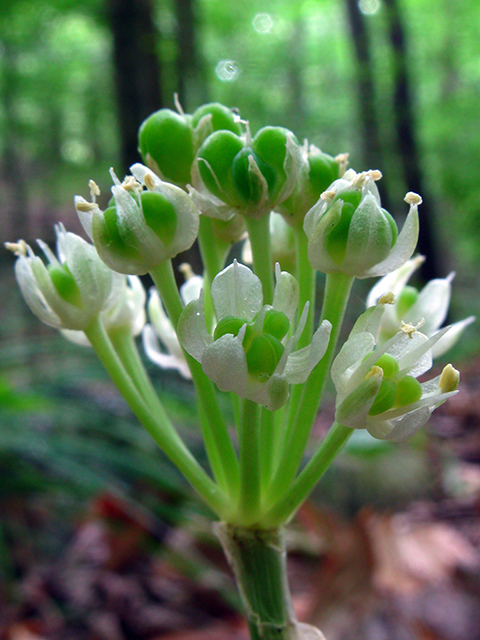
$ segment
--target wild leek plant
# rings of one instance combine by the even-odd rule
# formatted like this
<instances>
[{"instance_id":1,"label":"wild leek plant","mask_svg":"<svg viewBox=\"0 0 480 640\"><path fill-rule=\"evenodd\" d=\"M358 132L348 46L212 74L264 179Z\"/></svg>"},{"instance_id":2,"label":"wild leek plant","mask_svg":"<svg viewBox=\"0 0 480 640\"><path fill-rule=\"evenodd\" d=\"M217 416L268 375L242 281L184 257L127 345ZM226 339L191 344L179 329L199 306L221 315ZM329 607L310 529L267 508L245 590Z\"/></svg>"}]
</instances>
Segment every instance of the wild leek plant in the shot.
<instances>
[{"instance_id":1,"label":"wild leek plant","mask_svg":"<svg viewBox=\"0 0 480 640\"><path fill-rule=\"evenodd\" d=\"M113 173L112 199L101 209L97 184L90 182L90 199L75 197L76 210L92 244L57 225L57 255L39 240L44 261L22 240L6 246L17 255L16 276L26 302L38 317L78 343L91 345L134 414L221 522L214 526L237 578L253 640L324 638L318 630L297 622L288 588L283 530L356 429L366 429L373 437L398 442L407 439L425 425L433 410L456 392L460 374L448 364L439 376L421 382L417 379L432 367L432 355L447 350L472 318L440 330L447 311L452 277L431 282L419 293L406 283L422 258L411 258L417 244L419 195L409 192L405 198L409 209L402 231L382 205L376 183L381 177L379 170L347 171L348 155L329 156L281 127L265 127L252 137L248 124L223 105L209 103L190 115L158 110L141 125L138 144L145 164L133 164L130 175L121 180ZM203 469L170 420L146 373L134 338L142 332L146 355L159 366L173 368L195 385L199 422L209 466ZM344 344L336 347L354 279L384 276L372 289L366 311L359 317ZM337 395L335 420L323 441L315 444L311 458L303 463L328 376L333 380ZM204 275L195 277L187 265L185 284L178 290L171 260L197 240L203 261ZM248 237L252 268L239 262L226 263L232 245ZM230 425L221 410L217 390L229 394L236 425ZM137 276L149 273L155 284L147 305L150 323L146 324L146 295ZM327 274L322 304L316 300L316 271Z\"/></svg>"}]
</instances>

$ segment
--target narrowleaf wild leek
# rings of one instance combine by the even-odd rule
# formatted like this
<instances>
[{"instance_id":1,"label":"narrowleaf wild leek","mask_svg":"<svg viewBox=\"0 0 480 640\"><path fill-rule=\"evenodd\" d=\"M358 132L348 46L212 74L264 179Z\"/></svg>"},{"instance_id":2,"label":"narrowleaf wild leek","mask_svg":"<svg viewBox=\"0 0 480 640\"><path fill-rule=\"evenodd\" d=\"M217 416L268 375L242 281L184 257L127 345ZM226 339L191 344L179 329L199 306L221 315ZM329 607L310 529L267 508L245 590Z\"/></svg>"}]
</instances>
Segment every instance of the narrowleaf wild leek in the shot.
<instances>
[{"instance_id":1,"label":"narrowleaf wild leek","mask_svg":"<svg viewBox=\"0 0 480 640\"><path fill-rule=\"evenodd\" d=\"M75 197L76 210L91 243L57 225L57 254L39 240L43 260L22 239L6 246L16 254L16 277L27 304L42 321L62 331L66 338L93 348L134 414L219 520L214 527L236 576L253 640L304 640L324 637L320 631L297 621L287 584L284 528L356 429L367 430L372 437L400 443L425 425L434 409L456 393L460 374L449 364L439 376L420 383L417 378L431 368L433 357L449 349L472 318L441 329L448 308L452 276L430 282L420 293L406 283L423 258L412 258L417 243L419 194L407 193L409 211L402 229L382 206L376 184L382 175L377 169L358 172L348 168L348 154L328 155L281 127L266 126L252 137L248 123L221 104L206 104L191 115L163 109L150 116L139 129L139 149L145 164L136 163L122 181L113 173L112 197L103 210L97 201L101 195L95 182L90 181L90 198ZM191 452L167 414L145 370L134 338L142 333L146 355L159 366L175 369L195 386L198 418L209 465L205 469ZM337 393L335 419L323 441L315 444L309 462L302 466L327 377L331 376ZM354 279L383 276L371 290L365 312L358 319L343 346L337 344ZM205 272L195 276L188 265L184 266L185 284L178 290L171 260L198 241ZM237 261L225 264L232 244L247 238L252 267ZM228 424L217 395L218 389L229 394L235 418L235 430ZM323 302L316 304L315 272L327 274ZM148 301L138 276L149 272L155 284Z\"/></svg>"}]
</instances>

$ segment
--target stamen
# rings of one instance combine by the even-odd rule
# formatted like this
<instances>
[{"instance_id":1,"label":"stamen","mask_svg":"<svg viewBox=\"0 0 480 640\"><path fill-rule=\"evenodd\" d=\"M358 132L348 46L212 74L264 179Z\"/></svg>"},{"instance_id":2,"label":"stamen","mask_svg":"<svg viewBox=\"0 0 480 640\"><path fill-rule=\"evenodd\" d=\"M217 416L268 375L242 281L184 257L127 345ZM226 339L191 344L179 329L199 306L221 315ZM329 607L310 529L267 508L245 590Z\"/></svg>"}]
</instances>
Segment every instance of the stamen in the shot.
<instances>
[{"instance_id":1,"label":"stamen","mask_svg":"<svg viewBox=\"0 0 480 640\"><path fill-rule=\"evenodd\" d=\"M327 190L320 195L320 198L326 201L327 202L332 202L334 199L336 195L336 192L332 190Z\"/></svg>"},{"instance_id":2,"label":"stamen","mask_svg":"<svg viewBox=\"0 0 480 640\"><path fill-rule=\"evenodd\" d=\"M188 263L181 263L178 268L184 277L185 281L187 281L194 277L195 275L190 264Z\"/></svg>"},{"instance_id":3,"label":"stamen","mask_svg":"<svg viewBox=\"0 0 480 640\"><path fill-rule=\"evenodd\" d=\"M97 184L92 180L90 180L88 184L89 184L90 192L93 204L95 202L95 198L101 194L100 190Z\"/></svg>"},{"instance_id":4,"label":"stamen","mask_svg":"<svg viewBox=\"0 0 480 640\"><path fill-rule=\"evenodd\" d=\"M425 319L421 318L423 319L418 323L415 325L401 321L401 325L400 330L404 332L410 338L412 338L414 333L416 333L420 327L421 328L425 323Z\"/></svg>"},{"instance_id":5,"label":"stamen","mask_svg":"<svg viewBox=\"0 0 480 640\"><path fill-rule=\"evenodd\" d=\"M8 250L12 252L17 256L27 256L27 245L24 240L20 240L16 243L10 242L4 242L4 247Z\"/></svg>"},{"instance_id":6,"label":"stamen","mask_svg":"<svg viewBox=\"0 0 480 640\"><path fill-rule=\"evenodd\" d=\"M338 154L335 158L335 161L338 163L339 167L340 176L343 176L349 163L349 153L340 153L342 154Z\"/></svg>"},{"instance_id":7,"label":"stamen","mask_svg":"<svg viewBox=\"0 0 480 640\"><path fill-rule=\"evenodd\" d=\"M175 107L180 115L184 116L184 111L179 100L178 92L177 94L175 91L174 96L174 103Z\"/></svg>"},{"instance_id":8,"label":"stamen","mask_svg":"<svg viewBox=\"0 0 480 640\"><path fill-rule=\"evenodd\" d=\"M421 196L413 192L408 192L405 197L404 200L408 205L409 203L412 207L413 206L421 204L423 200Z\"/></svg>"},{"instance_id":9,"label":"stamen","mask_svg":"<svg viewBox=\"0 0 480 640\"><path fill-rule=\"evenodd\" d=\"M155 190L156 186L155 181L151 173L146 173L144 177L144 182L147 189L151 190Z\"/></svg>"},{"instance_id":10,"label":"stamen","mask_svg":"<svg viewBox=\"0 0 480 640\"><path fill-rule=\"evenodd\" d=\"M395 300L396 300L395 296L392 292L388 292L379 298L378 303L381 304L395 304Z\"/></svg>"},{"instance_id":11,"label":"stamen","mask_svg":"<svg viewBox=\"0 0 480 640\"><path fill-rule=\"evenodd\" d=\"M121 183L122 188L126 190L127 191L136 190L140 188L141 188L141 184L134 178L136 177L129 175L131 176L126 176L122 184Z\"/></svg>"},{"instance_id":12,"label":"stamen","mask_svg":"<svg viewBox=\"0 0 480 640\"><path fill-rule=\"evenodd\" d=\"M368 372L365 376L365 380L376 375L378 375L383 378L384 372L382 368L376 365L374 365Z\"/></svg>"},{"instance_id":13,"label":"stamen","mask_svg":"<svg viewBox=\"0 0 480 640\"><path fill-rule=\"evenodd\" d=\"M75 205L77 210L82 212L86 212L88 213L96 209L98 209L98 205L94 202L89 202L82 200L84 201L77 201Z\"/></svg>"},{"instance_id":14,"label":"stamen","mask_svg":"<svg viewBox=\"0 0 480 640\"><path fill-rule=\"evenodd\" d=\"M460 377L459 371L454 368L450 363L444 367L440 376L439 383L439 389L444 393L448 393L457 389L459 383Z\"/></svg>"}]
</instances>

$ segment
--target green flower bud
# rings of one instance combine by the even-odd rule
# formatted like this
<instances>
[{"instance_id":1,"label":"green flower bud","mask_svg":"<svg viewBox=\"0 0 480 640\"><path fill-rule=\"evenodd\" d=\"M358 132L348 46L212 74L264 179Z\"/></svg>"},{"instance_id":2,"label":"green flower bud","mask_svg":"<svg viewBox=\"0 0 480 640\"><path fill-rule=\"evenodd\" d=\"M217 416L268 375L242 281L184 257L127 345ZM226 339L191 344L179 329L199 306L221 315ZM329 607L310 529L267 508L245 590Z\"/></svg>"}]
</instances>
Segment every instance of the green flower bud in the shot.
<instances>
[{"instance_id":1,"label":"green flower bud","mask_svg":"<svg viewBox=\"0 0 480 640\"><path fill-rule=\"evenodd\" d=\"M195 170L193 177L194 188L190 191L204 214L213 217L228 219L232 217L232 209L251 217L258 218L268 213L291 193L296 177L297 156L299 148L292 133L280 127L266 127L258 132L252 141L247 127L246 141L230 131L217 131L207 138L197 153L198 179ZM213 197L204 192L205 186Z\"/></svg>"},{"instance_id":2,"label":"green flower bud","mask_svg":"<svg viewBox=\"0 0 480 640\"><path fill-rule=\"evenodd\" d=\"M416 402L422 398L422 388L418 380L408 375L398 382L395 397L394 405L400 407Z\"/></svg>"},{"instance_id":3,"label":"green flower bud","mask_svg":"<svg viewBox=\"0 0 480 640\"><path fill-rule=\"evenodd\" d=\"M227 130L232 132L237 135L241 135L242 131L240 123L232 110L219 103L208 103L198 108L192 115L191 124L193 127L197 127L203 118L207 118L210 122L210 131L209 133L222 130Z\"/></svg>"},{"instance_id":4,"label":"green flower bud","mask_svg":"<svg viewBox=\"0 0 480 640\"><path fill-rule=\"evenodd\" d=\"M376 363L376 365L382 369L384 373L384 378L391 378L395 376L399 371L399 366L397 360L391 355L386 353L382 355ZM368 355L365 357L369 357Z\"/></svg>"},{"instance_id":5,"label":"green flower bud","mask_svg":"<svg viewBox=\"0 0 480 640\"><path fill-rule=\"evenodd\" d=\"M267 381L273 374L279 362L284 350L284 348L280 341L268 334L262 334L254 337L246 351L246 357L248 372L252 377L261 382Z\"/></svg>"},{"instance_id":6,"label":"green flower bud","mask_svg":"<svg viewBox=\"0 0 480 640\"><path fill-rule=\"evenodd\" d=\"M287 174L286 170L288 142L289 138L298 144L298 141L292 132L285 128L268 126L261 129L255 136L252 143L252 148L260 168L266 179L268 184L269 195L272 200L276 200L281 190L284 186L287 180ZM259 163L258 158L270 168L270 172L265 172Z\"/></svg>"},{"instance_id":7,"label":"green flower bud","mask_svg":"<svg viewBox=\"0 0 480 640\"><path fill-rule=\"evenodd\" d=\"M213 339L216 340L224 335L229 334L237 336L240 329L245 324L245 320L231 316L226 316L219 321L214 330Z\"/></svg>"},{"instance_id":8,"label":"green flower bud","mask_svg":"<svg viewBox=\"0 0 480 640\"><path fill-rule=\"evenodd\" d=\"M235 188L241 200L245 207L249 205L255 207L262 204L265 201L268 191L273 190L277 180L275 170L267 164L256 154L249 148L245 147L235 157L232 164L232 175Z\"/></svg>"},{"instance_id":9,"label":"green flower bud","mask_svg":"<svg viewBox=\"0 0 480 640\"><path fill-rule=\"evenodd\" d=\"M417 205L420 200L410 201L411 207L402 233L397 242L398 231L395 222L389 213L381 207L378 191L373 182L381 177L380 172L374 171L357 174L350 170L340 179L334 182L305 217L304 227L308 240L308 253L311 264L315 269L328 273L338 272L362 278L385 274L393 270L406 261L414 250L418 234L418 220Z\"/></svg>"},{"instance_id":10,"label":"green flower bud","mask_svg":"<svg viewBox=\"0 0 480 640\"><path fill-rule=\"evenodd\" d=\"M172 184L163 182L146 167L140 164L131 166L132 174L121 184L112 172L115 184L112 188L115 203L102 212L95 203L88 203L81 198L76 197L76 208L84 228L93 240L101 259L112 269L121 273L133 275L142 275L157 265L187 249L194 243L199 227L199 211L190 196L182 189Z\"/></svg>"},{"instance_id":11,"label":"green flower bud","mask_svg":"<svg viewBox=\"0 0 480 640\"><path fill-rule=\"evenodd\" d=\"M396 301L396 310L398 318L404 318L416 302L418 298L419 291L414 287L409 285L405 285L401 291Z\"/></svg>"},{"instance_id":12,"label":"green flower bud","mask_svg":"<svg viewBox=\"0 0 480 640\"><path fill-rule=\"evenodd\" d=\"M389 410L394 404L396 395L397 387L396 383L392 380L384 377L374 401L368 413L369 416L374 416Z\"/></svg>"},{"instance_id":13,"label":"green flower bud","mask_svg":"<svg viewBox=\"0 0 480 640\"><path fill-rule=\"evenodd\" d=\"M243 141L236 135L229 131L217 131L207 138L198 151L198 167L202 180L209 191L215 196L221 200L232 206L240 205L240 201L237 191L234 186L232 171L233 161L237 155L244 147Z\"/></svg>"},{"instance_id":14,"label":"green flower bud","mask_svg":"<svg viewBox=\"0 0 480 640\"><path fill-rule=\"evenodd\" d=\"M66 264L49 264L47 267L48 272L55 287L60 296L66 301L80 308L83 307L80 289Z\"/></svg>"},{"instance_id":15,"label":"green flower bud","mask_svg":"<svg viewBox=\"0 0 480 640\"><path fill-rule=\"evenodd\" d=\"M299 163L297 179L291 195L278 207L278 211L283 215L288 224L295 226L302 224L306 214L315 204L322 193L326 191L331 184L339 179L349 154L343 154L335 158L322 152L312 144L309 149L304 145Z\"/></svg>"},{"instance_id":16,"label":"green flower bud","mask_svg":"<svg viewBox=\"0 0 480 640\"><path fill-rule=\"evenodd\" d=\"M169 109L162 109L149 116L142 124L139 131L139 150L145 162L152 170L165 180L180 186L184 186L191 181L191 167L195 156L194 137L188 118Z\"/></svg>"},{"instance_id":17,"label":"green flower bud","mask_svg":"<svg viewBox=\"0 0 480 640\"><path fill-rule=\"evenodd\" d=\"M264 333L269 334L278 340L282 340L287 334L290 327L290 323L288 317L282 312L274 309L270 309L266 312L263 327Z\"/></svg>"}]
</instances>

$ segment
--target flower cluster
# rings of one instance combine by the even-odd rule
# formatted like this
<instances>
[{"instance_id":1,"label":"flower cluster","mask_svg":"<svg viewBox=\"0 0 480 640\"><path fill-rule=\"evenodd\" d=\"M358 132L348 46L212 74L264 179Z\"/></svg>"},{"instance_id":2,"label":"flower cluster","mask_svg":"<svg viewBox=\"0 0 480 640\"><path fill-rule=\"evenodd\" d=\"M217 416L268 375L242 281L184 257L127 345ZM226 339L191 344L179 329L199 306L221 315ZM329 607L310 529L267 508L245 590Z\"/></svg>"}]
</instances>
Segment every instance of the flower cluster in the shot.
<instances>
[{"instance_id":1,"label":"flower cluster","mask_svg":"<svg viewBox=\"0 0 480 640\"><path fill-rule=\"evenodd\" d=\"M232 391L242 398L248 398L274 411L284 404L288 397L288 385L303 383L327 350L331 326L328 321L324 321L314 334L310 345L294 351L304 327L307 309L304 309L296 330L292 332L293 322L298 304L298 283L289 273L281 271L277 264L275 292L272 305L263 305L262 286L257 276L248 267L235 262L217 275L212 284L212 296L218 322L212 337L206 329L203 296L189 303L182 314L178 327L178 335L181 343L187 352L202 364L204 372L224 391Z\"/></svg>"},{"instance_id":2,"label":"flower cluster","mask_svg":"<svg viewBox=\"0 0 480 640\"><path fill-rule=\"evenodd\" d=\"M448 332L449 326L429 338L418 331L415 326L406 324L389 340L379 345L376 338L386 307L392 299L390 295L380 299L377 307L370 307L357 321L349 336L332 365L332 378L337 392L336 421L352 428L367 429L372 436L397 442L409 438L427 422L433 410L455 393L459 380L459 374L451 365L447 365L440 376L426 382L421 383L416 379L431 368L432 362L431 349Z\"/></svg>"}]
</instances>

